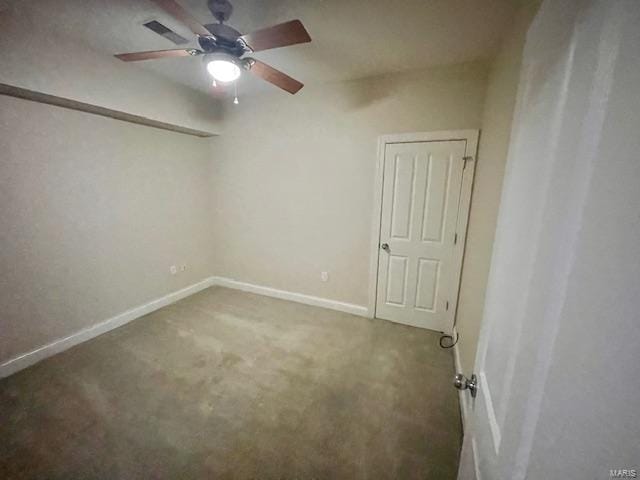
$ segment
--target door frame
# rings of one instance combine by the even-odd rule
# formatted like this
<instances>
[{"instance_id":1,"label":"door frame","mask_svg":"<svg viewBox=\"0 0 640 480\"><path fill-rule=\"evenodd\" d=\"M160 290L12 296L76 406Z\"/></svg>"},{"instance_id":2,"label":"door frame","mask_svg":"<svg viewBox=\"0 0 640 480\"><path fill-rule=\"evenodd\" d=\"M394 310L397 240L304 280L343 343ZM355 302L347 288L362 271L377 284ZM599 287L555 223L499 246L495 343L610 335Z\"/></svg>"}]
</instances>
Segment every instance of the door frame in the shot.
<instances>
[{"instance_id":1,"label":"door frame","mask_svg":"<svg viewBox=\"0 0 640 480\"><path fill-rule=\"evenodd\" d=\"M456 229L458 240L454 249L454 267L459 273L458 281L454 286L451 317L452 321L449 330L443 333L452 334L456 316L462 268L462 264L465 248L474 176L477 159L478 140L480 131L472 129L453 130L392 134L378 136L377 158L374 185L373 214L370 253L368 311L371 318L376 318L376 303L378 280L379 247L381 224L384 171L384 157L387 144L462 140L466 142L465 157L472 157L463 171L463 177L461 187L461 199L458 210Z\"/></svg>"}]
</instances>

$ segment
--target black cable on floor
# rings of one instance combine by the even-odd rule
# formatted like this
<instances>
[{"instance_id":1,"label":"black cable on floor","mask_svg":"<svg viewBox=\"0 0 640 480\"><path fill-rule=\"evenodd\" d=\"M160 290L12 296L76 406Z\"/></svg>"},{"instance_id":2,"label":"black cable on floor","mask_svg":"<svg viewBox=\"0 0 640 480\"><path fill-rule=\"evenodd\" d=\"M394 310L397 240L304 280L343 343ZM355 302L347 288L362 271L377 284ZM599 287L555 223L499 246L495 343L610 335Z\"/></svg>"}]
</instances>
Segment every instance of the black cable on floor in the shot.
<instances>
[{"instance_id":1,"label":"black cable on floor","mask_svg":"<svg viewBox=\"0 0 640 480\"><path fill-rule=\"evenodd\" d=\"M446 349L451 348L456 345L459 339L459 335L456 331L456 335L455 342L451 335L447 335L445 334L440 337L439 342L439 346L442 348ZM445 339L449 339L451 343L448 346L445 342Z\"/></svg>"}]
</instances>

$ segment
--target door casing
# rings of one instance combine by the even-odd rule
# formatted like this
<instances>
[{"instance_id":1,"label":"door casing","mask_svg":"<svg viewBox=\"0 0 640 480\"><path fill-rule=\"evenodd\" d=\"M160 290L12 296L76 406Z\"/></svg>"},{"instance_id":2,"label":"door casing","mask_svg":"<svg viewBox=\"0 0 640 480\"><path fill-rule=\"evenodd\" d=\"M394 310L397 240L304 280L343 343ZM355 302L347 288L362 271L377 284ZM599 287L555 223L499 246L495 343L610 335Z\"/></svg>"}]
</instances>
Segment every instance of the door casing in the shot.
<instances>
[{"instance_id":1,"label":"door casing","mask_svg":"<svg viewBox=\"0 0 640 480\"><path fill-rule=\"evenodd\" d=\"M458 297L469 215L474 176L477 159L477 153L479 130L466 129L464 130L454 130L393 134L382 135L378 138L377 159L374 188L372 232L371 236L369 282L368 309L372 318L376 318L376 301L378 282L378 268L382 205L385 149L387 144L439 141L450 141L461 140L466 141L465 156L473 158L466 165L463 174L461 193L456 229L458 236L454 251L454 270L460 273L451 296L452 300L450 307L452 311L451 320L448 330L443 333L452 334L454 322L457 311Z\"/></svg>"}]
</instances>

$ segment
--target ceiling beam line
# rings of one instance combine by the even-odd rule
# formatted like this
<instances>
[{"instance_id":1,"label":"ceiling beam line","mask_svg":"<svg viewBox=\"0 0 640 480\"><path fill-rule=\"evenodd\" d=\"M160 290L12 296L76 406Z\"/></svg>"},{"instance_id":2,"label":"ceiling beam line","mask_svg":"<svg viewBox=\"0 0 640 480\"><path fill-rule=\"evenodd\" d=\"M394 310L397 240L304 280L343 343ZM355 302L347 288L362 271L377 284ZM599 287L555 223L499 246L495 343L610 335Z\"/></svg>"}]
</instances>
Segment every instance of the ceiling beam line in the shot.
<instances>
[{"instance_id":1,"label":"ceiling beam line","mask_svg":"<svg viewBox=\"0 0 640 480\"><path fill-rule=\"evenodd\" d=\"M133 114L70 99L23 88L6 84L0 83L0 95L10 96L36 102L106 117L113 119L155 128L203 138L207 138L217 136L215 133L191 128L164 122Z\"/></svg>"}]
</instances>

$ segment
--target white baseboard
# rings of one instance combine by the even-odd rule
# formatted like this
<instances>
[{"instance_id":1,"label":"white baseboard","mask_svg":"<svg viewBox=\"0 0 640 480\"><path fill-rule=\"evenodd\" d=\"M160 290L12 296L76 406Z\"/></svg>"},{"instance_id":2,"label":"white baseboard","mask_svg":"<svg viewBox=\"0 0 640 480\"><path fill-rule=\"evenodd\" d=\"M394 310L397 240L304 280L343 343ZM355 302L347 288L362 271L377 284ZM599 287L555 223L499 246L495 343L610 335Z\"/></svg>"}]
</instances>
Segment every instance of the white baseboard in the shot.
<instances>
[{"instance_id":1,"label":"white baseboard","mask_svg":"<svg viewBox=\"0 0 640 480\"><path fill-rule=\"evenodd\" d=\"M469 403L469 396L467 392L463 390L458 391L462 420L463 431L464 431L469 415L470 404ZM454 356L454 360L456 373L464 373L461 363L460 355L459 350L459 344L457 341L453 348ZM459 338L457 330L454 325L453 330L453 338Z\"/></svg>"},{"instance_id":2,"label":"white baseboard","mask_svg":"<svg viewBox=\"0 0 640 480\"><path fill-rule=\"evenodd\" d=\"M197 283L142 305L126 311L118 315L28 352L0 364L0 378L6 377L47 358L123 325L131 321L198 292L213 285L221 286L291 301L330 309L366 317L370 315L367 307L272 288L245 283L222 277L209 277Z\"/></svg>"},{"instance_id":3,"label":"white baseboard","mask_svg":"<svg viewBox=\"0 0 640 480\"><path fill-rule=\"evenodd\" d=\"M369 317L369 310L367 307L298 293L247 283L223 277L211 277L212 285L216 285L244 291L266 296L282 299L303 304L326 308L364 317Z\"/></svg>"},{"instance_id":4,"label":"white baseboard","mask_svg":"<svg viewBox=\"0 0 640 480\"><path fill-rule=\"evenodd\" d=\"M212 285L212 278L210 277L197 283L122 313L92 326L88 327L66 337L58 339L48 344L9 360L0 365L0 378L6 377L18 371L28 367L42 360L125 324L129 322L200 291Z\"/></svg>"}]
</instances>

